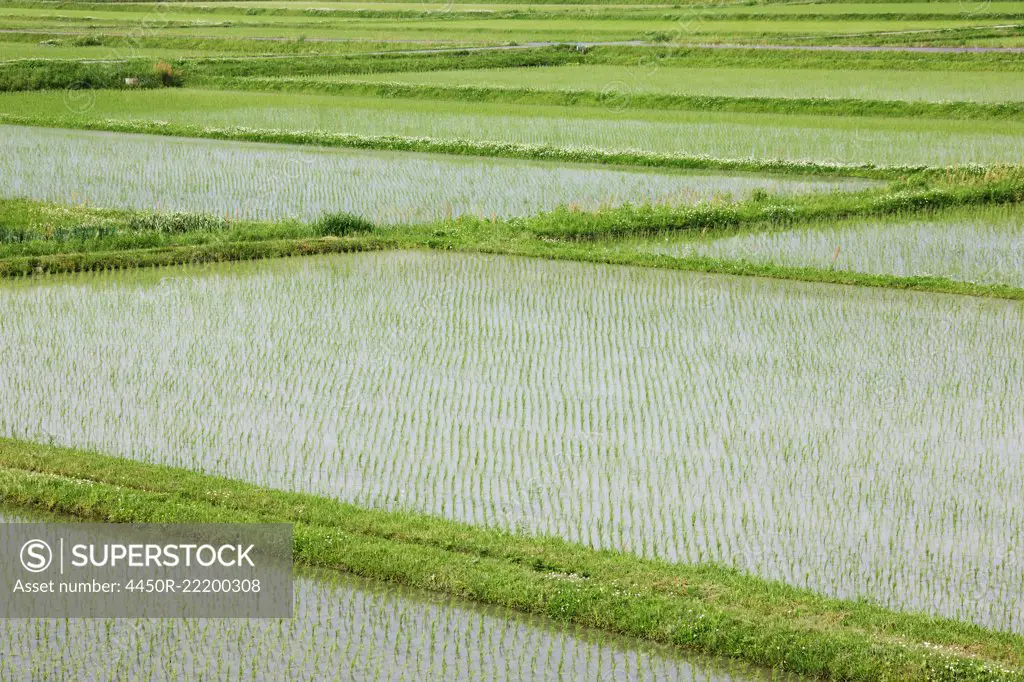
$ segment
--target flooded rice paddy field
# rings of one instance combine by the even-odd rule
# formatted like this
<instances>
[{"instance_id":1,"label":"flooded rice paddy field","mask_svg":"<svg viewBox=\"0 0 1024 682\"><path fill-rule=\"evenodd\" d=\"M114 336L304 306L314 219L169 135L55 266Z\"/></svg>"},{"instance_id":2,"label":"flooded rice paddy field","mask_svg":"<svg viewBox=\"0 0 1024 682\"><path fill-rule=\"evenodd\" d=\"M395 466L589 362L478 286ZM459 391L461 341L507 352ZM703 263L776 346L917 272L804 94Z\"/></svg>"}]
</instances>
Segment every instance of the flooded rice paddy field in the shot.
<instances>
[{"instance_id":1,"label":"flooded rice paddy field","mask_svg":"<svg viewBox=\"0 0 1024 682\"><path fill-rule=\"evenodd\" d=\"M415 510L473 523L558 535L586 544L683 562L714 561L840 597L863 597L891 607L953 617L1024 633L1024 515L1015 503L1024 484L1023 357L1024 307L1010 302L517 258L396 252L29 280L0 286L0 333L8 352L0 376L0 434L212 472L279 488L301 490L379 508Z\"/></svg>"},{"instance_id":2,"label":"flooded rice paddy field","mask_svg":"<svg viewBox=\"0 0 1024 682\"><path fill-rule=\"evenodd\" d=\"M421 222L469 214L486 218L530 215L570 204L583 210L630 203L694 204L716 198L743 198L757 189L788 194L872 186L870 181L842 179L817 180L737 175L632 171L574 165L395 152L363 151L11 126L0 126L0 196L109 208L210 213L231 218L275 220L289 218L312 220L326 213L345 212L383 223Z\"/></svg>"},{"instance_id":3,"label":"flooded rice paddy field","mask_svg":"<svg viewBox=\"0 0 1024 682\"><path fill-rule=\"evenodd\" d=\"M703 238L692 235L678 235L642 241L639 247L643 251L677 257L700 256L764 264L841 270L880 275L915 276L939 276L959 281L1024 287L1024 212L1019 205L961 208L929 216L906 217L900 216L834 221L782 230L744 231L715 238Z\"/></svg>"}]
</instances>

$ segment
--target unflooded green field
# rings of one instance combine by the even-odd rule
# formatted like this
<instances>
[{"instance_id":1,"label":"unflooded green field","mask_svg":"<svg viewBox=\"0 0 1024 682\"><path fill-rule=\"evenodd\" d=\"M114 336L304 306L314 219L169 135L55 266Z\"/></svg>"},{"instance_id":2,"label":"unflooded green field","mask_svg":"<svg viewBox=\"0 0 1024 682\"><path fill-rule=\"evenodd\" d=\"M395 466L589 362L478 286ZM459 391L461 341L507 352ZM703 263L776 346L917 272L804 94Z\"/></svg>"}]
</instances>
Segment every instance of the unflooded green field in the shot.
<instances>
[{"instance_id":1,"label":"unflooded green field","mask_svg":"<svg viewBox=\"0 0 1024 682\"><path fill-rule=\"evenodd\" d=\"M636 110L613 111L605 108L517 105L513 110L507 104L409 100L284 93L264 93L177 89L135 92L96 91L85 97L70 97L62 92L0 93L0 112L22 116L64 116L90 119L139 119L215 127L238 126L287 130L318 130L366 135L389 135L476 140L710 156L714 158L804 160L891 165L944 165L1010 163L1024 156L1024 123L1012 121L947 121L943 120Z\"/></svg>"},{"instance_id":2,"label":"unflooded green field","mask_svg":"<svg viewBox=\"0 0 1024 682\"><path fill-rule=\"evenodd\" d=\"M336 1L320 2L304 0L244 0L238 2L227 0L223 2L188 2L186 8L207 8L236 7L240 9L311 9L324 8L356 11L361 10L403 11L431 12L452 9L459 12L474 11L504 11L511 10L537 12L560 12L586 9L586 5L595 5L594 9L598 11L618 9L633 10L653 9L664 10L664 5L638 3L634 4L615 4L615 2L584 2L572 4L546 3L539 4L530 2L514 3L488 3L464 2L460 0L445 0L437 2L407 2L399 0L392 2L342 2ZM1016 3L1000 3L1011 5Z\"/></svg>"},{"instance_id":3,"label":"unflooded green field","mask_svg":"<svg viewBox=\"0 0 1024 682\"><path fill-rule=\"evenodd\" d=\"M960 281L1024 287L1024 210L1018 205L959 210L930 216L885 218L812 224L786 230L750 231L711 238L684 235L642 242L640 248L646 251L674 256L704 256L755 263L842 270L880 275L915 276L938 276Z\"/></svg>"},{"instance_id":4,"label":"unflooded green field","mask_svg":"<svg viewBox=\"0 0 1024 682\"><path fill-rule=\"evenodd\" d=\"M551 41L556 42L658 40L668 39L669 43L718 42L770 43L780 41L819 42L831 40L838 36L863 36L870 43L876 34L894 30L893 22L884 19L844 20L811 19L702 21L698 15L692 19L675 16L603 19L537 15L527 18L471 18L455 20L443 17L413 18L354 18L345 16L311 18L250 16L238 15L185 16L159 24L153 35L163 37L194 37L376 40L445 40L500 44L511 42ZM94 28L103 32L129 32L147 18L145 13L90 11L79 15L31 13L4 19L5 27L41 30L68 30L68 24ZM1005 24L1007 20L980 17L973 19L933 19L900 21L898 31L949 31L953 30L988 31Z\"/></svg>"},{"instance_id":5,"label":"unflooded green field","mask_svg":"<svg viewBox=\"0 0 1024 682\"><path fill-rule=\"evenodd\" d=\"M0 191L7 197L114 208L201 212L246 219L316 218L326 213L347 212L385 223L418 222L467 214L488 218L530 215L566 204L588 209L632 203L692 204L717 198L742 197L758 188L786 194L871 186L868 181L777 178L747 175L660 173L579 166L393 152L371 152L52 129L0 126L0 142L7 152L0 160Z\"/></svg>"},{"instance_id":6,"label":"unflooded green field","mask_svg":"<svg viewBox=\"0 0 1024 682\"><path fill-rule=\"evenodd\" d=\"M670 649L551 622L443 596L374 583L335 572L296 569L293 619L0 619L0 678L7 680L39 679L54 680L187 680L292 679L315 680L553 680L751 682L788 679L740 664L698 656L685 657ZM0 523L48 521L16 509L0 507Z\"/></svg>"},{"instance_id":7,"label":"unflooded green field","mask_svg":"<svg viewBox=\"0 0 1024 682\"><path fill-rule=\"evenodd\" d=\"M1023 484L1020 339L1024 333L1024 309L1018 303L527 259L399 252L7 283L0 290L0 330L9 351L0 382L0 435L93 448L110 454L178 465L277 487L313 492L371 507L411 509L479 524L558 535L587 544L683 562L716 561L821 592L1022 632L1024 514L1012 502Z\"/></svg>"},{"instance_id":8,"label":"unflooded green field","mask_svg":"<svg viewBox=\"0 0 1024 682\"><path fill-rule=\"evenodd\" d=\"M965 101L988 102L1019 101L1024 95L1024 79L1017 73L995 72L960 72L955 79L942 72L860 70L854 71L803 69L786 70L763 68L688 68L664 66L655 63L632 66L598 65L575 65L521 68L419 72L402 74L388 73L359 76L357 80L446 85L479 85L539 89L572 90L604 90L613 86L625 92L750 97L820 98L916 101Z\"/></svg>"}]
</instances>

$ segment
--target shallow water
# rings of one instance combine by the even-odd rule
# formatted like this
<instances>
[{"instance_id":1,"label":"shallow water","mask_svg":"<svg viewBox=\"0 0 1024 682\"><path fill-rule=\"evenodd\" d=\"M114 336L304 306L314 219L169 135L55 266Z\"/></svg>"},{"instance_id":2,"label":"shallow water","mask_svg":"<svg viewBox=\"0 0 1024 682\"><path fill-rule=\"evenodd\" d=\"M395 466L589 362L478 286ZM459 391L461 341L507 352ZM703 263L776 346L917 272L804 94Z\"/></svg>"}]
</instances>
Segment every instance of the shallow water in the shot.
<instances>
[{"instance_id":1,"label":"shallow water","mask_svg":"<svg viewBox=\"0 0 1024 682\"><path fill-rule=\"evenodd\" d=\"M0 126L0 196L103 207L210 213L231 218L312 220L326 213L346 212L384 223L420 222L467 214L482 217L505 217L530 215L570 204L586 210L629 203L693 204L728 195L739 199L759 188L784 194L871 186L871 181L840 179L817 180L745 175L680 173L616 170L603 167L408 153L349 150L10 126Z\"/></svg>"},{"instance_id":2,"label":"shallow water","mask_svg":"<svg viewBox=\"0 0 1024 682\"><path fill-rule=\"evenodd\" d=\"M872 274L906 276L938 276L960 281L1024 287L1024 210L1017 206L998 206L954 211L927 218L904 218L898 217L843 221L776 231L745 232L715 239L696 239L684 236L641 242L639 248L645 251L679 257L693 255L758 263L841 270Z\"/></svg>"},{"instance_id":3,"label":"shallow water","mask_svg":"<svg viewBox=\"0 0 1024 682\"><path fill-rule=\"evenodd\" d=\"M1024 633L1024 514L1015 502L1024 486L1023 309L1020 304L967 298L515 258L417 253L378 253L207 267L27 280L0 286L0 335L6 348L0 379L0 435L93 448L109 453L219 473L266 485L307 491L374 507L411 509L480 524L555 534L596 547L612 547L675 561L715 561L840 597L864 597L892 607L966 619Z\"/></svg>"}]
</instances>

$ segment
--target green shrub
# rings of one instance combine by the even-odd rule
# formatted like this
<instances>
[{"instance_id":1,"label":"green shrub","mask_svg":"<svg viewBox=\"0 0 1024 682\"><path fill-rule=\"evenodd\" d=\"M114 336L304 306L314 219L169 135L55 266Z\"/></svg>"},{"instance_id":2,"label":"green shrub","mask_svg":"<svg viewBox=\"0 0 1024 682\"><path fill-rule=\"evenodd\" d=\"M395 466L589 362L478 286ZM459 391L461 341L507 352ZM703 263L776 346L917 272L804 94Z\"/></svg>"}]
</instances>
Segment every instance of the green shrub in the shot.
<instances>
[{"instance_id":1,"label":"green shrub","mask_svg":"<svg viewBox=\"0 0 1024 682\"><path fill-rule=\"evenodd\" d=\"M350 234L370 231L376 226L370 221L357 215L341 212L326 215L317 220L315 226L318 233L327 236L344 236Z\"/></svg>"}]
</instances>

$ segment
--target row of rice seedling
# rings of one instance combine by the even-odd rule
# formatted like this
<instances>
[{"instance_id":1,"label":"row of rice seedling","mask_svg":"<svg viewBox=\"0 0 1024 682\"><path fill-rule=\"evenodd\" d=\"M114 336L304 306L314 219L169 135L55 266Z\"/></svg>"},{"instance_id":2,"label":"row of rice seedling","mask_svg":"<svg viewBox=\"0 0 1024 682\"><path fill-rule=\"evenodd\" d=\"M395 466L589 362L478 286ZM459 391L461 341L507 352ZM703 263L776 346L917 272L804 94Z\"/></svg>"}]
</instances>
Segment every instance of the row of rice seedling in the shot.
<instances>
[{"instance_id":1,"label":"row of rice seedling","mask_svg":"<svg viewBox=\"0 0 1024 682\"><path fill-rule=\"evenodd\" d=\"M959 72L955 78L940 72L905 71L744 68L688 68L653 65L623 66L599 64L577 64L542 67L370 74L359 76L359 80L421 84L462 85L480 85L559 90L601 90L613 85L638 93L667 93L743 97L831 98L872 100L1011 102L1024 98L1024 80L1016 73L995 71ZM347 75L335 78L348 80L353 77Z\"/></svg>"},{"instance_id":2,"label":"row of rice seedling","mask_svg":"<svg viewBox=\"0 0 1024 682\"><path fill-rule=\"evenodd\" d=\"M742 175L680 174L609 170L592 167L398 153L334 150L10 126L0 126L0 142L7 152L0 160L1 192L8 197L107 207L196 212L248 219L315 218L325 213L344 212L385 223L418 222L467 214L488 218L528 215L570 204L586 210L629 203L695 204L717 198L742 197L758 189L787 194L864 186L865 181L774 178Z\"/></svg>"},{"instance_id":3,"label":"row of rice seedling","mask_svg":"<svg viewBox=\"0 0 1024 682\"><path fill-rule=\"evenodd\" d=\"M878 119L705 112L626 110L617 112L598 107L518 106L512 111L504 104L357 98L318 95L173 89L157 91L94 91L73 103L61 92L0 93L0 110L16 116L60 115L101 119L139 119L215 127L241 126L260 129L315 130L364 135L391 135L504 142L710 156L714 158L804 160L885 165L942 165L1011 163L1024 156L1024 125L1018 122Z\"/></svg>"},{"instance_id":4,"label":"row of rice seedling","mask_svg":"<svg viewBox=\"0 0 1024 682\"><path fill-rule=\"evenodd\" d=\"M250 264L193 271L118 274L6 285L0 290L0 333L9 351L0 382L0 435L94 448L120 456L168 463L376 507L413 509L475 523L543 533L674 561L715 561L832 595L867 598L888 606L963 619L1024 633L1023 514L1010 503L1024 484L1019 341L1024 331L1024 308L1015 303L496 257L391 253Z\"/></svg>"},{"instance_id":5,"label":"row of rice seedling","mask_svg":"<svg viewBox=\"0 0 1024 682\"><path fill-rule=\"evenodd\" d=\"M559 625L495 608L486 608L450 598L375 584L334 573L302 571L295 574L294 618L288 619L0 619L0 678L7 680L141 680L337 679L354 680L544 680L752 682L777 678L741 664L695 656L689 658L666 648ZM22 512L8 510L0 522L31 521Z\"/></svg>"},{"instance_id":6,"label":"row of rice seedling","mask_svg":"<svg viewBox=\"0 0 1024 682\"><path fill-rule=\"evenodd\" d=\"M1024 209L1013 204L993 207L976 207L922 217L899 216L804 225L783 231L762 230L710 236L681 235L656 241L641 242L639 249L674 256L705 256L763 264L819 268L904 277L935 276L982 284L999 284L1024 287Z\"/></svg>"}]
</instances>

